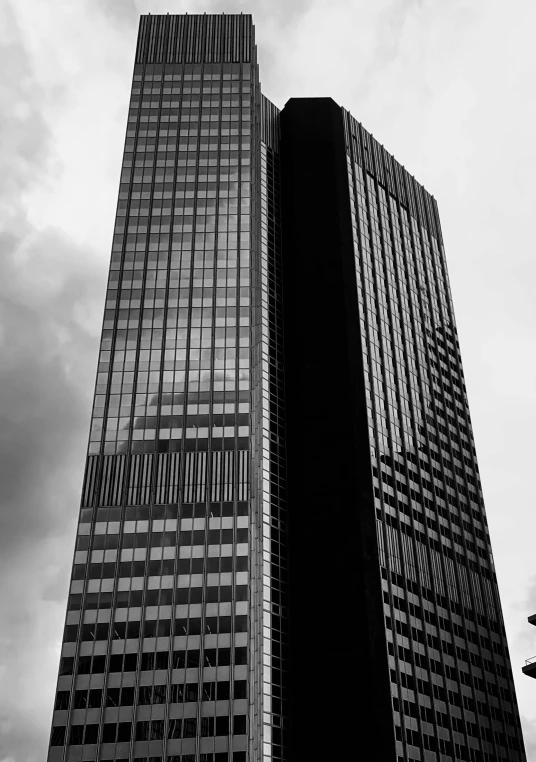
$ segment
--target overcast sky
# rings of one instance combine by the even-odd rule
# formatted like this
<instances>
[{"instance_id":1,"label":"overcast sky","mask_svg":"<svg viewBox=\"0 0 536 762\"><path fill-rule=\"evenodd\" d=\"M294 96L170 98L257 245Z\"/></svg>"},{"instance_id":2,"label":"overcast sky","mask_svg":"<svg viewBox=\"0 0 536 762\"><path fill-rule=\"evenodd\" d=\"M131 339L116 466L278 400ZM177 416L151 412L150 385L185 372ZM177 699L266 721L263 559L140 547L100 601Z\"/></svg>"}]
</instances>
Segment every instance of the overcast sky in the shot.
<instances>
[{"instance_id":1,"label":"overcast sky","mask_svg":"<svg viewBox=\"0 0 536 762\"><path fill-rule=\"evenodd\" d=\"M536 611L534 473L536 466L536 261L531 226L536 206L535 159L536 109L534 100L536 4L530 0L251 0L200 3L169 0L1 0L0 19L0 762L42 762L46 755L82 475L139 13L250 12L254 14L263 92L280 107L292 96L330 96L348 109L437 199L439 204L479 462L529 761L536 762L536 683L519 673L525 658L536 655L536 631L525 619Z\"/></svg>"}]
</instances>

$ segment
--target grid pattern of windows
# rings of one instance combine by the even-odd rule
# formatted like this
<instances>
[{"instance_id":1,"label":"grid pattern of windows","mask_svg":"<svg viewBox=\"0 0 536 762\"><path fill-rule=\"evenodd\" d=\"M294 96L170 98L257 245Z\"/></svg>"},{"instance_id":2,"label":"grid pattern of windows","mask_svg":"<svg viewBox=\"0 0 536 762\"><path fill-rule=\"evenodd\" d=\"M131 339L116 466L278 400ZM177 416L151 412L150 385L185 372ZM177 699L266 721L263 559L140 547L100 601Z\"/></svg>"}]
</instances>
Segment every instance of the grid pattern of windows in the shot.
<instances>
[{"instance_id":1,"label":"grid pattern of windows","mask_svg":"<svg viewBox=\"0 0 536 762\"><path fill-rule=\"evenodd\" d=\"M483 761L524 759L523 744L479 478L436 203L348 113L343 111L347 143L347 159L374 491L392 690L393 711L399 760L419 760L428 752L440 753L443 759Z\"/></svg>"},{"instance_id":2,"label":"grid pattern of windows","mask_svg":"<svg viewBox=\"0 0 536 762\"><path fill-rule=\"evenodd\" d=\"M283 340L280 210L279 110L262 96L261 109L260 181L260 248L258 265L254 268L258 282L255 323L260 339L252 370L256 450L254 454L257 506L254 516L258 520L251 533L257 540L256 616L258 625L251 634L254 639L259 690L262 697L262 711L257 718L259 735L263 744L252 739L251 760L282 760L286 758L285 739L288 723L287 696L288 632L286 463L285 456Z\"/></svg>"},{"instance_id":3,"label":"grid pattern of windows","mask_svg":"<svg viewBox=\"0 0 536 762\"><path fill-rule=\"evenodd\" d=\"M378 722L400 762L408 760L455 762L523 761L525 757L476 460L436 203L349 114L331 102L332 116L319 147L317 184L284 223L310 273L286 267L295 253L281 241L281 210L292 174L309 182L315 171L313 155L299 173L280 149L280 111L261 95L251 16L142 16L139 31L84 482L50 742L48 762L280 762L299 754L304 733L290 735L290 721L309 732L300 689L315 668L311 656L320 640L311 638L304 658L299 634L318 635L311 610L326 603L318 594L319 574L300 606L289 609L289 590L304 594L312 570L323 573L322 534L305 532L316 493L319 513L330 511L328 479L343 481L337 515L347 519L358 493L363 521L349 522L343 566L327 597L342 602L360 595L371 630L382 645L365 671L370 689L378 664L385 668L383 709ZM303 470L313 489L288 492L311 444L302 440L302 428L317 436L296 404L304 395L298 344L318 343L319 331L309 331L310 311L321 320L334 313L315 365L318 379L326 351L350 379L343 389L351 426L334 427L347 444L318 478ZM333 721L359 714L345 674L336 684L346 698L328 715ZM349 454L369 455L372 463L354 480ZM317 228L308 205L325 212L325 193L333 193L330 213ZM335 728L326 722L313 744L329 750ZM333 288L325 304L317 304L314 289L327 283ZM311 384L304 408L312 416L319 391ZM377 548L364 565L357 559L362 528L365 551ZM333 455L329 420L321 457ZM295 528L294 557L288 548L290 508ZM359 336L347 324L349 314L359 315ZM341 251L330 258L332 229ZM365 377L354 373L361 350ZM308 100L307 113L328 113ZM299 107L288 118L301 125ZM339 338L353 335L351 350ZM354 657L347 640L341 653ZM293 299L304 308L293 315Z\"/></svg>"},{"instance_id":4,"label":"grid pattern of windows","mask_svg":"<svg viewBox=\"0 0 536 762\"><path fill-rule=\"evenodd\" d=\"M250 596L249 485L251 309L250 298L252 148L255 144L254 106L258 87L250 16L214 26L214 17L204 16L184 27L185 45L204 39L206 55L197 62L156 63L155 35L166 33L170 21L141 24L128 121L85 476L48 760L90 760L246 762L248 728L248 631ZM214 37L216 26L223 35L228 25L247 30L242 60L230 59Z\"/></svg>"},{"instance_id":5,"label":"grid pattern of windows","mask_svg":"<svg viewBox=\"0 0 536 762\"><path fill-rule=\"evenodd\" d=\"M247 444L249 433L249 290L251 159L251 66L236 65L224 73L221 66L156 68L150 65L135 74L123 164L89 448L89 453L143 452L193 450L226 449L226 440L236 436Z\"/></svg>"}]
</instances>

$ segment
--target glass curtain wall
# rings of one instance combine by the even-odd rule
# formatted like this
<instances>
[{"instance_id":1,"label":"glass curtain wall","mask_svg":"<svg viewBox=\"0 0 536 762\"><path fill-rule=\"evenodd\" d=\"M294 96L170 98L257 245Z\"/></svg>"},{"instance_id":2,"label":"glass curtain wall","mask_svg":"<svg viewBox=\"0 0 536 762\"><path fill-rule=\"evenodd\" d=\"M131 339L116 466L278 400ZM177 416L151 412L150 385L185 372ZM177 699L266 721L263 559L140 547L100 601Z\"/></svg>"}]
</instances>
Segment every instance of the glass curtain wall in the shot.
<instances>
[{"instance_id":1,"label":"glass curtain wall","mask_svg":"<svg viewBox=\"0 0 536 762\"><path fill-rule=\"evenodd\" d=\"M434 199L344 110L347 158L375 501L394 717L399 760L420 760L428 752L476 762L524 759L521 731L476 458L438 215Z\"/></svg>"},{"instance_id":2,"label":"glass curtain wall","mask_svg":"<svg viewBox=\"0 0 536 762\"><path fill-rule=\"evenodd\" d=\"M251 17L143 17L133 80L85 479L48 760L100 760L246 762L248 725L249 469L250 408L252 193L254 145L257 128L254 113L258 84ZM161 51L178 39L178 51Z\"/></svg>"}]
</instances>

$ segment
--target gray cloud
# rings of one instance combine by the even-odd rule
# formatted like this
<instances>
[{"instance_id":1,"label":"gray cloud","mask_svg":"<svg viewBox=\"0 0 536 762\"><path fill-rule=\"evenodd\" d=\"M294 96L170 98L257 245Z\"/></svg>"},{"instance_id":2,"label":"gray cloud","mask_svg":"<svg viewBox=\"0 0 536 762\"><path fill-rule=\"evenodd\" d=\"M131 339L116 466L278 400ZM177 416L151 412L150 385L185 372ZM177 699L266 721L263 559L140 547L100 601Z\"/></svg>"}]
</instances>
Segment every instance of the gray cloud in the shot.
<instances>
[{"instance_id":1,"label":"gray cloud","mask_svg":"<svg viewBox=\"0 0 536 762\"><path fill-rule=\"evenodd\" d=\"M34 181L37 174L43 171L46 161L50 136L50 131L40 112L41 93L35 84L30 59L24 44L23 32L8 5L4 10L5 33L0 50L3 74L0 84L0 102L3 107L3 118L0 122L0 142L2 150L2 182L0 186L0 196L4 213L13 212L20 200L20 194L29 183Z\"/></svg>"},{"instance_id":2,"label":"gray cloud","mask_svg":"<svg viewBox=\"0 0 536 762\"><path fill-rule=\"evenodd\" d=\"M0 610L0 754L19 762L33 762L44 758L57 662L57 649L73 547L73 532L79 497L97 345L88 312L102 309L104 272L97 270L91 250L68 239L61 229L35 226L25 200L56 171L52 132L43 114L48 95L38 82L20 24L8 8L3 11L4 40L0 53L3 75L0 90L0 217L0 456Z\"/></svg>"},{"instance_id":3,"label":"gray cloud","mask_svg":"<svg viewBox=\"0 0 536 762\"><path fill-rule=\"evenodd\" d=\"M2 330L0 378L0 481L2 488L0 503L0 606L3 613L1 629L0 670L2 676L0 697L0 748L13 754L16 761L34 758L30 755L44 748L47 731L39 714L28 712L26 705L40 695L26 683L33 672L46 680L46 697L51 703L58 652L43 653L43 646L59 636L73 548L74 523L78 506L89 410L89 393L94 374L96 342L77 322L77 300L86 301L102 295L102 284L94 274L83 269L67 277L45 296L23 293L23 281L15 263L27 240L22 235L7 248L0 239L0 323ZM58 231L44 231L25 253L34 263L38 259L46 266L38 273L45 278L54 278L54 273L45 272L47 263L68 271L73 251ZM54 625L43 644L43 626L53 613Z\"/></svg>"},{"instance_id":4,"label":"gray cloud","mask_svg":"<svg viewBox=\"0 0 536 762\"><path fill-rule=\"evenodd\" d=\"M137 25L140 13L139 4L136 0L122 0L119 2L114 2L110 0L96 0L93 4L93 8L107 16L115 23L121 24L125 24L130 27Z\"/></svg>"},{"instance_id":5,"label":"gray cloud","mask_svg":"<svg viewBox=\"0 0 536 762\"><path fill-rule=\"evenodd\" d=\"M0 515L0 553L4 558L16 549L16 542L29 542L45 533L54 531L62 495L77 488L82 459L73 460L73 445L77 456L83 456L78 445L81 431L88 422L88 395L95 364L95 342L77 322L76 311L78 303L102 297L102 283L90 272L69 272L74 255L72 245L64 239L59 231L43 231L33 243L28 243L29 232L20 238L0 236L0 323L2 334L0 344L3 360L0 370L0 482L2 486L2 511ZM27 284L16 261L21 255L39 269L39 279L34 291L27 293ZM38 295L40 278L57 280L51 293ZM62 273L61 282L58 273L50 272L52 266ZM76 359L76 370L68 367ZM41 510L34 510L41 501Z\"/></svg>"},{"instance_id":6,"label":"gray cloud","mask_svg":"<svg viewBox=\"0 0 536 762\"><path fill-rule=\"evenodd\" d=\"M0 238L0 413L0 480L2 484L2 509L0 517L0 549L5 554L17 547L13 544L55 529L47 512L47 500L54 504L65 489L72 489L70 452L86 421L90 376L96 362L87 355L96 345L78 316L78 306L100 298L102 291L102 276L97 276L90 264L91 257L65 237L61 230L33 228L24 205L24 197L45 172L50 156L50 131L41 113L42 95L35 81L19 29L13 17L10 25L11 41L0 53L7 64L8 76L4 78L0 99L2 114L0 139L1 163L0 207L4 223ZM34 510L39 499L42 503L41 511Z\"/></svg>"}]
</instances>

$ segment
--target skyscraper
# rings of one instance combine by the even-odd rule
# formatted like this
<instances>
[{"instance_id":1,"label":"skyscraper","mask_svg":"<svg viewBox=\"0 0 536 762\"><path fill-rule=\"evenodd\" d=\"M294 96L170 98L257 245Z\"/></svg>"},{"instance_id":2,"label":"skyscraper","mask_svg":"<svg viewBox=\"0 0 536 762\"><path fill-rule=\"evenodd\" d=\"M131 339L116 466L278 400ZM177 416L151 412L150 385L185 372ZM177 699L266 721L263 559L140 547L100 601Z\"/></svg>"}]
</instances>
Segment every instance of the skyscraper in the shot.
<instances>
[{"instance_id":1,"label":"skyscraper","mask_svg":"<svg viewBox=\"0 0 536 762\"><path fill-rule=\"evenodd\" d=\"M249 15L142 16L138 38L91 429L48 761L267 762L328 759L518 761L525 757L474 448L436 201L343 109L330 99L291 99L281 112L261 94L252 20Z\"/></svg>"}]
</instances>

